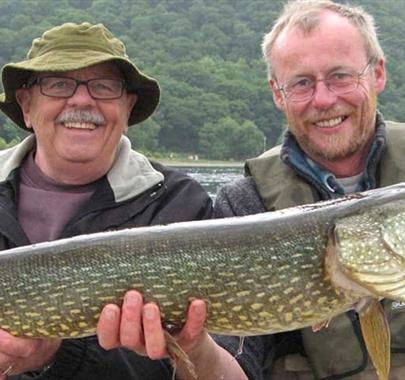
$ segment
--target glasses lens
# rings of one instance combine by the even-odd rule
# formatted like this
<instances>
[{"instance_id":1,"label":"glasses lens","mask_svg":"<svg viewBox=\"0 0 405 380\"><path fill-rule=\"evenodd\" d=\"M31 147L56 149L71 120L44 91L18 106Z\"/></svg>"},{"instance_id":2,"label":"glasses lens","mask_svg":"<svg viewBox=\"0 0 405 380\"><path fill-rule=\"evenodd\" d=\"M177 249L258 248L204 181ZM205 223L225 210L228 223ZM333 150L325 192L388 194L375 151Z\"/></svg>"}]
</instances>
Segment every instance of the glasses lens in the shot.
<instances>
[{"instance_id":1,"label":"glasses lens","mask_svg":"<svg viewBox=\"0 0 405 380\"><path fill-rule=\"evenodd\" d=\"M287 97L288 98L293 101L302 101L308 99L312 97L315 85L314 81L309 78L301 78L287 83L284 89Z\"/></svg>"},{"instance_id":2,"label":"glasses lens","mask_svg":"<svg viewBox=\"0 0 405 380\"><path fill-rule=\"evenodd\" d=\"M292 101L298 102L300 101L304 101L310 99L313 95L314 91L315 90L311 89L304 92L291 92L287 93L287 97Z\"/></svg>"},{"instance_id":3,"label":"glasses lens","mask_svg":"<svg viewBox=\"0 0 405 380\"><path fill-rule=\"evenodd\" d=\"M322 81L323 81L329 90L334 93L340 95L352 92L357 88L359 80L359 75L355 75L351 73L339 72L332 74L323 80L321 79L316 82ZM316 83L314 80L306 79L305 80L301 80L288 85L286 87L284 91L289 99L296 102L305 101L311 99L315 91Z\"/></svg>"},{"instance_id":4,"label":"glasses lens","mask_svg":"<svg viewBox=\"0 0 405 380\"><path fill-rule=\"evenodd\" d=\"M100 99L112 99L121 97L123 90L123 83L121 80L109 79L94 79L88 81L88 88L90 93L93 98Z\"/></svg>"},{"instance_id":5,"label":"glasses lens","mask_svg":"<svg viewBox=\"0 0 405 380\"><path fill-rule=\"evenodd\" d=\"M54 77L48 76L50 77L43 77L39 79L39 83L41 90L44 95L56 97L68 97L72 96L75 90L76 86L76 82L73 78L58 77Z\"/></svg>"},{"instance_id":6,"label":"glasses lens","mask_svg":"<svg viewBox=\"0 0 405 380\"><path fill-rule=\"evenodd\" d=\"M333 75L326 80L327 85L329 89L337 94L342 94L354 91L357 87L358 82L358 78L352 74L346 73L339 73Z\"/></svg>"}]
</instances>

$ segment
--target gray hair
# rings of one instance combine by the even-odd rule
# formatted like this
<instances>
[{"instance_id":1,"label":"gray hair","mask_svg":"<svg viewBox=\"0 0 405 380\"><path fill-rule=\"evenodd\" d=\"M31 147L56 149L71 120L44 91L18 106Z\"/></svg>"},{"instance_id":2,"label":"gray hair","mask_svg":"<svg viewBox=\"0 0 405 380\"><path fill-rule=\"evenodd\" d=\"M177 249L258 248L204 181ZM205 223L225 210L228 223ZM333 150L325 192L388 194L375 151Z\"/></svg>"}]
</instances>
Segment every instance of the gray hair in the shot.
<instances>
[{"instance_id":1,"label":"gray hair","mask_svg":"<svg viewBox=\"0 0 405 380\"><path fill-rule=\"evenodd\" d=\"M363 38L369 62L376 63L379 59L384 58L384 53L378 40L374 18L360 7L335 3L330 0L294 0L287 3L284 8L283 12L275 22L270 32L264 36L262 44L262 52L268 68L268 75L269 79L275 79L275 72L272 70L271 59L272 50L276 40L282 31L288 28L298 27L302 31L307 34L311 33L320 23L320 14L324 11L332 11L349 20L359 31Z\"/></svg>"}]
</instances>

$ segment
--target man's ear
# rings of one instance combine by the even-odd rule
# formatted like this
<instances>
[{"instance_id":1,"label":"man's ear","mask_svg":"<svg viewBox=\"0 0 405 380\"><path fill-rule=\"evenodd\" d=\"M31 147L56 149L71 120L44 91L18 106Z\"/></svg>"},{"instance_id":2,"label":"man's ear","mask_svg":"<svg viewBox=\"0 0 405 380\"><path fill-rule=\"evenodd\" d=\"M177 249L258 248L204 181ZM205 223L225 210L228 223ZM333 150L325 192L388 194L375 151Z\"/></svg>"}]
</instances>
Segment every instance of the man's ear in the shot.
<instances>
[{"instance_id":1,"label":"man's ear","mask_svg":"<svg viewBox=\"0 0 405 380\"><path fill-rule=\"evenodd\" d=\"M375 90L377 94L380 94L385 88L386 83L386 79L385 62L383 58L380 58L374 67L375 85Z\"/></svg>"},{"instance_id":2,"label":"man's ear","mask_svg":"<svg viewBox=\"0 0 405 380\"><path fill-rule=\"evenodd\" d=\"M27 128L32 128L32 126L30 116L31 93L30 89L21 88L16 90L16 99L22 111L24 117L24 121Z\"/></svg>"},{"instance_id":3,"label":"man's ear","mask_svg":"<svg viewBox=\"0 0 405 380\"><path fill-rule=\"evenodd\" d=\"M282 91L281 92L278 88L277 82L273 79L270 79L268 83L272 91L273 96L273 100L276 106L280 111L284 112L285 110L285 100Z\"/></svg>"},{"instance_id":4,"label":"man's ear","mask_svg":"<svg viewBox=\"0 0 405 380\"><path fill-rule=\"evenodd\" d=\"M137 94L129 93L127 93L127 100L126 98L127 103L127 107L128 113L127 117L129 118L130 115L132 110L136 103L138 99L138 98Z\"/></svg>"}]
</instances>

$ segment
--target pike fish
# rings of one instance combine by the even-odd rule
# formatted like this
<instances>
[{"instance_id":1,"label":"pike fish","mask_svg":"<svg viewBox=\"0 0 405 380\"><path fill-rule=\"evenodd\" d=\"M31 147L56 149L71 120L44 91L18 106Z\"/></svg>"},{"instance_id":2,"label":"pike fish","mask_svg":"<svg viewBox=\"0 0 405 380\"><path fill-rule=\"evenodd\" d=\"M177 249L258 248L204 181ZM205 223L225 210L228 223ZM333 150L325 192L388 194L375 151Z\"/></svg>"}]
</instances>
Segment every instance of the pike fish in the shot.
<instances>
[{"instance_id":1,"label":"pike fish","mask_svg":"<svg viewBox=\"0 0 405 380\"><path fill-rule=\"evenodd\" d=\"M204 299L208 309L206 327L211 333L245 336L272 333L319 325L350 308L366 305L360 313L366 335L375 330L381 330L387 346L383 354L378 346L379 335L367 340L369 351L376 351L374 362L383 356L383 364L378 364L380 379L385 378L389 347L386 323L378 310L378 302L362 301L385 298L405 302L405 183L329 201L251 216L178 223L163 226L145 227L92 234L16 248L0 252L0 328L18 336L71 338L93 335L102 306L110 302L120 304L127 289L138 289L147 301L153 301L159 304L164 324L180 327L184 323L187 306L193 298Z\"/></svg>"}]
</instances>

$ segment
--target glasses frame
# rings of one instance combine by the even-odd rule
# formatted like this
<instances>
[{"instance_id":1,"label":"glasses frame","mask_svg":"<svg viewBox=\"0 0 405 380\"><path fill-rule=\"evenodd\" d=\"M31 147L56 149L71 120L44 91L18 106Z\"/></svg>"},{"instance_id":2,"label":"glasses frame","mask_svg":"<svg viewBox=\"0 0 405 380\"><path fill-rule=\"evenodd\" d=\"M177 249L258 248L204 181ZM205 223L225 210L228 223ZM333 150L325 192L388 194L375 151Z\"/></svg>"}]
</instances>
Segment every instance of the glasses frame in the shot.
<instances>
[{"instance_id":1,"label":"glasses frame","mask_svg":"<svg viewBox=\"0 0 405 380\"><path fill-rule=\"evenodd\" d=\"M26 84L25 88L30 88L35 85L39 85L41 94L48 97L57 98L61 98L66 99L71 97L75 94L77 90L80 85L85 85L90 96L91 97L96 100L113 100L121 98L126 87L126 83L123 79L103 78L94 78L87 80L80 80L75 78L62 76L52 75L48 75L46 76L38 77L34 78ZM51 95L44 92L43 88L42 81L48 78L55 78L68 79L74 81L76 85L71 95L67 96ZM102 97L94 96L88 84L94 81L99 80L107 80L105 79L115 81L121 83L121 90L119 95L112 97Z\"/></svg>"},{"instance_id":2,"label":"glasses frame","mask_svg":"<svg viewBox=\"0 0 405 380\"><path fill-rule=\"evenodd\" d=\"M277 86L276 90L282 92L285 98L290 101L295 103L307 101L311 100L314 97L318 81L319 82L324 82L327 89L331 92L338 95L344 95L352 92L356 90L359 86L360 80L367 72L372 66L372 62L373 61L369 60L363 69L353 75L353 79L356 78L355 83L354 81L355 87L345 92L340 92L338 93L331 89L327 81L327 78L317 79L314 80L314 84L311 95L302 99L297 100L291 99L291 95L288 95L285 89L285 87L289 84L287 83L282 86Z\"/></svg>"}]
</instances>

